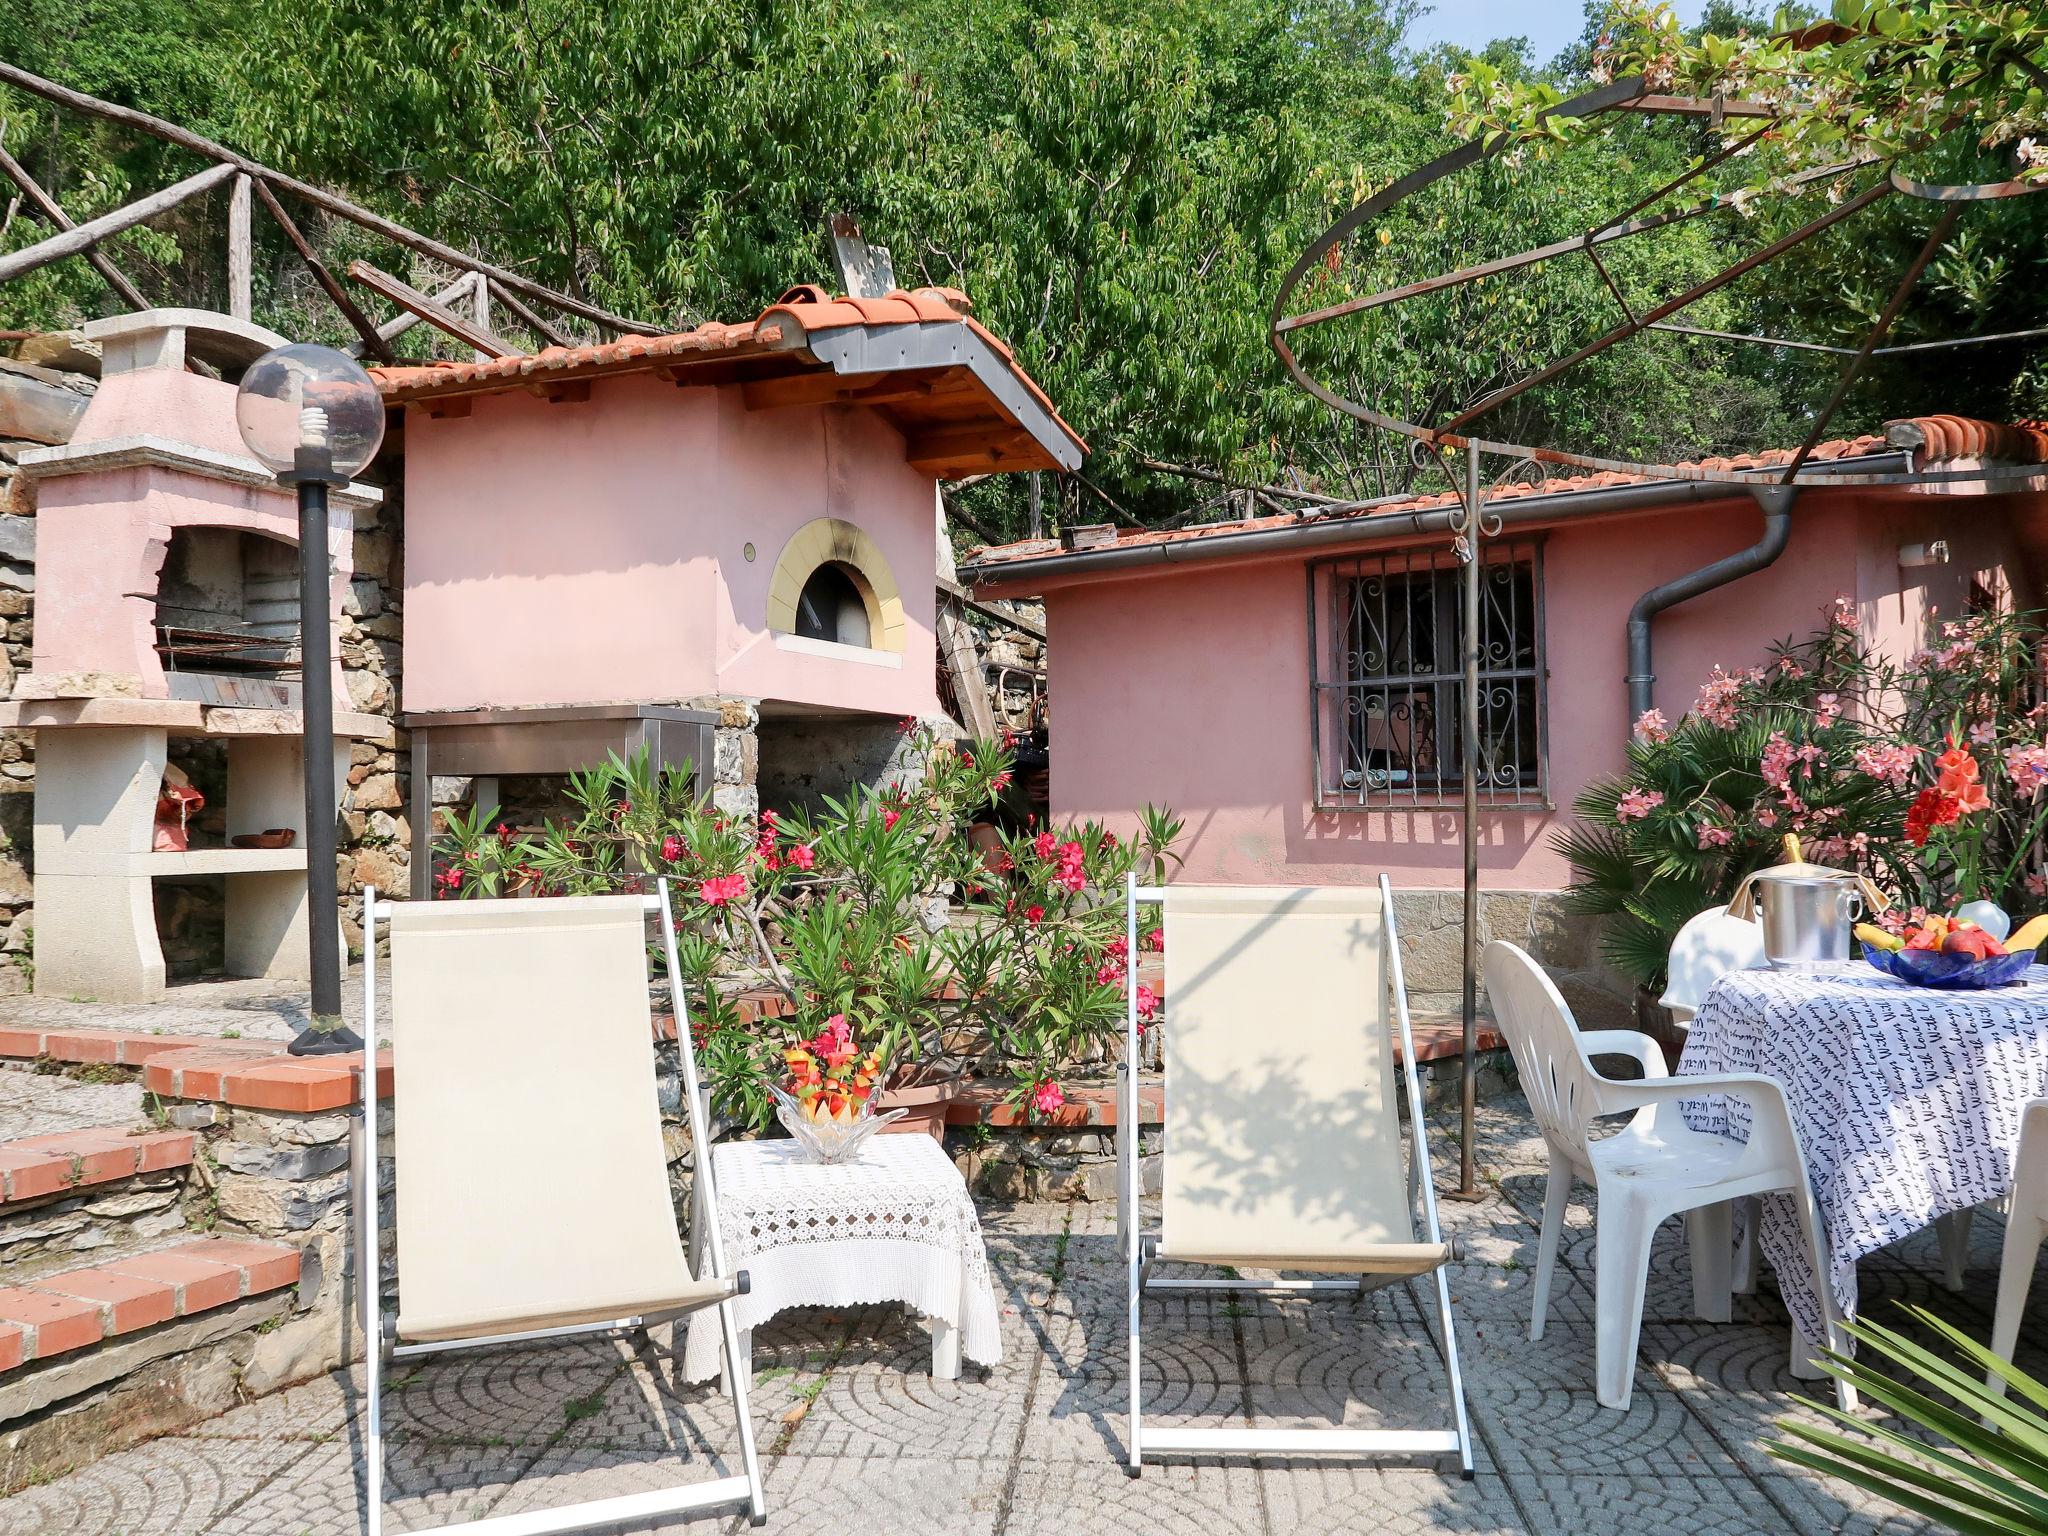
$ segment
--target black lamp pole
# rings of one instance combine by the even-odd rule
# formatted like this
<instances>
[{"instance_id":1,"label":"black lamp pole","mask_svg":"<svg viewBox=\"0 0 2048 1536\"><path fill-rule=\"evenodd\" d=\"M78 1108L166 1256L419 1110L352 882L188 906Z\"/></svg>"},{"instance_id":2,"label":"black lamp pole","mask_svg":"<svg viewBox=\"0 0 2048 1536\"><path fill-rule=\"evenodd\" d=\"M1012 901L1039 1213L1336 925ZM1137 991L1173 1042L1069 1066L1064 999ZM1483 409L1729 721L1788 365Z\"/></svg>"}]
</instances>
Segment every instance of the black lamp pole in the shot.
<instances>
[{"instance_id":1,"label":"black lamp pole","mask_svg":"<svg viewBox=\"0 0 2048 1536\"><path fill-rule=\"evenodd\" d=\"M279 477L282 482L296 485L299 515L302 744L304 749L305 817L312 1018L288 1048L292 1055L342 1054L362 1049L362 1039L342 1022L336 866L336 805L333 762L332 638L329 617L330 571L328 553L329 485L337 482L326 448L301 444L295 469Z\"/></svg>"}]
</instances>

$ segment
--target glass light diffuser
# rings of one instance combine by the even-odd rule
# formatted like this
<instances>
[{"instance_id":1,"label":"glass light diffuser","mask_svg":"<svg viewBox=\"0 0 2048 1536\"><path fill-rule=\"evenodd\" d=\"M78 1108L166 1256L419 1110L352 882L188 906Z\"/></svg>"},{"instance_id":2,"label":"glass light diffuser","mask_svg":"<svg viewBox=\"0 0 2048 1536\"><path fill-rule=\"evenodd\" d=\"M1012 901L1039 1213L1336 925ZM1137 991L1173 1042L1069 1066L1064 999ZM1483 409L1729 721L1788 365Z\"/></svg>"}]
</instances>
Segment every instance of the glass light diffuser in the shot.
<instances>
[{"instance_id":1,"label":"glass light diffuser","mask_svg":"<svg viewBox=\"0 0 2048 1536\"><path fill-rule=\"evenodd\" d=\"M303 343L273 349L248 366L238 390L236 407L237 427L250 453L280 477L346 483L370 463L383 439L386 409L373 381L357 361L331 348Z\"/></svg>"}]
</instances>

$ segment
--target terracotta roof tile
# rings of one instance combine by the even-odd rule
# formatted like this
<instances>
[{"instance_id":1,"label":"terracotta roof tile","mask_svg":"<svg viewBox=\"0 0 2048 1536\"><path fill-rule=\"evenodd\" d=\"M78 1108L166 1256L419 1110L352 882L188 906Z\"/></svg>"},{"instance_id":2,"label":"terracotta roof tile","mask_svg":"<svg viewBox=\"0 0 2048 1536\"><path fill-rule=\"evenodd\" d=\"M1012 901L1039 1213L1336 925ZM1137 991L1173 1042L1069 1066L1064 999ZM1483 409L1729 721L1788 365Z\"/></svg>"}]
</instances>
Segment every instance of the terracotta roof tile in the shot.
<instances>
[{"instance_id":1,"label":"terracotta roof tile","mask_svg":"<svg viewBox=\"0 0 2048 1536\"><path fill-rule=\"evenodd\" d=\"M1828 462L1872 455L1899 448L1913 449L1915 468L1956 459L1990 459L2023 464L2048 464L2048 421L2021 421L2006 425L1953 416L1907 418L1887 423L1885 433L1819 444L1808 458ZM1098 546L1119 548L1194 541L1338 519L1369 521L1374 517L1427 511L1455 504L1457 495L1447 491L1362 507L1308 510L1176 529L1119 529L1114 545ZM1556 495L1604 487L1650 482L1655 476L1608 470L1563 478L1547 478L1539 484L1510 483L1488 492L1490 500ZM975 549L963 564L983 570L1051 557L1066 552L1057 540L1037 539ZM1672 469L1725 473L1781 468L1791 463L1796 450L1779 448L1755 453L1680 461Z\"/></svg>"},{"instance_id":2,"label":"terracotta roof tile","mask_svg":"<svg viewBox=\"0 0 2048 1536\"><path fill-rule=\"evenodd\" d=\"M670 336L629 336L613 342L576 347L551 346L535 354L475 362L440 361L413 365L372 367L369 372L388 401L402 403L445 395L486 393L565 381L572 377L631 372L659 366L664 360L713 353L759 357L801 348L808 336L853 326L945 323L964 325L997 355L1019 383L1085 453L1085 441L1060 416L1051 399L1017 363L1012 349L973 318L971 301L958 289L936 286L894 291L877 299L834 295L820 285L806 284L790 288L752 321L733 324L710 322Z\"/></svg>"}]
</instances>

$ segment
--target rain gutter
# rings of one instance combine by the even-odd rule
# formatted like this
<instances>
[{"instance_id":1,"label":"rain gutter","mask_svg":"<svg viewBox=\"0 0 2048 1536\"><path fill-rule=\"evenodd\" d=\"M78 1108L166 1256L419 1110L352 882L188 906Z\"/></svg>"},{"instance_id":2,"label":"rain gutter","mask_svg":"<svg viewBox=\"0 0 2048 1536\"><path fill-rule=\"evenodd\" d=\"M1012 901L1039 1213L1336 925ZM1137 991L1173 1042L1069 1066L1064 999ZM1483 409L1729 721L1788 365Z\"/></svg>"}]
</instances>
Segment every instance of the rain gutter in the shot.
<instances>
[{"instance_id":1,"label":"rain gutter","mask_svg":"<svg viewBox=\"0 0 2048 1536\"><path fill-rule=\"evenodd\" d=\"M1180 540L1073 551L982 565L964 563L959 574L963 584L1000 584L1293 552L1386 539L1416 539L1449 535L1459 510L1455 504L1406 513L1384 512L1301 521L1278 527ZM1724 481L1676 479L1651 481L1487 502L1487 517L1504 527L1729 499L1769 488ZM1891 452L1805 465L1803 478L1818 479L1833 473L1888 473L1911 465L1911 452Z\"/></svg>"}]
</instances>

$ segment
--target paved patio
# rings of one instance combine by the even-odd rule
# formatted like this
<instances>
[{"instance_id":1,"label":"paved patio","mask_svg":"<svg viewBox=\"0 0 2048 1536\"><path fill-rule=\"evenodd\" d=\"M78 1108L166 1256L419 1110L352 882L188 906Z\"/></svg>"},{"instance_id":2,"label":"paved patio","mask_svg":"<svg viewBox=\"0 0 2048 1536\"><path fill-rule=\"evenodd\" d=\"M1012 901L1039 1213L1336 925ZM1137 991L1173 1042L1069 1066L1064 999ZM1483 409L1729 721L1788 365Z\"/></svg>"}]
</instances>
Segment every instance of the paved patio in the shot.
<instances>
[{"instance_id":1,"label":"paved patio","mask_svg":"<svg viewBox=\"0 0 2048 1536\"><path fill-rule=\"evenodd\" d=\"M1773 1417L1787 1410L1786 1325L1774 1296L1741 1303L1733 1326L1691 1322L1683 1245L1673 1225L1658 1248L1633 1406L1625 1415L1599 1409L1593 1400L1590 1213L1576 1208L1547 1337L1532 1345L1523 1330L1543 1167L1540 1145L1518 1099L1482 1111L1485 1202L1445 1207L1472 1256L1455 1279L1479 1451L1474 1483L1429 1468L1277 1461L1156 1465L1134 1483L1121 1472L1123 1334L1112 1208L1080 1204L986 1209L988 1240L1003 1297L1006 1359L997 1371L934 1384L923 1330L894 1309L808 1314L757 1333L754 1416L764 1455L773 1529L795 1532L1323 1532L1736 1533L1921 1531L1920 1522L1771 1462L1762 1450ZM674 1391L667 1357L606 1342L457 1357L400 1372L392 1429L390 1530L638 1490L721 1466L736 1444L723 1399L701 1389ZM358 1377L338 1373L15 1496L0 1521L10 1536L338 1536L359 1531ZM1405 1289L1354 1303L1175 1298L1149 1304L1150 1398L1167 1418L1269 1411L1306 1423L1435 1416L1436 1357ZM1893 1299L1923 1300L1986 1335L2001 1224L1979 1222L1966 1295L1942 1292L1931 1234L1865 1264L1865 1305L1887 1312ZM724 1517L647 1529L745 1529Z\"/></svg>"},{"instance_id":2,"label":"paved patio","mask_svg":"<svg viewBox=\"0 0 2048 1536\"><path fill-rule=\"evenodd\" d=\"M1739 1322L1719 1328L1685 1319L1691 1289L1675 1224L1659 1248L1631 1411L1613 1414L1593 1404L1589 1211L1577 1207L1547 1335L1531 1344L1524 1330L1543 1153L1519 1099L1483 1110L1485 1202L1445 1206L1472 1255L1456 1279L1480 1464L1473 1484L1429 1467L1304 1462L1158 1464L1135 1484L1122 1476L1122 1291L1109 1206L1017 1206L985 1210L989 1248L1004 1298L1005 1364L951 1383L930 1381L925 1331L892 1309L804 1315L756 1334L755 1426L765 1455L771 1529L792 1532L1359 1532L1686 1533L1923 1531L1918 1521L1770 1461L1762 1450L1772 1418L1788 1409L1784 1315L1772 1295L1739 1305ZM675 1393L665 1355L591 1343L449 1359L395 1374L389 1527L397 1530L640 1489L724 1463L736 1448L724 1401L699 1388ZM339 1372L17 1495L3 1507L7 1536L339 1536L360 1530L357 1377ZM1435 1417L1436 1356L1412 1299L1400 1288L1334 1304L1209 1296L1153 1302L1147 1371L1152 1400L1167 1418L1269 1411L1301 1423ZM1940 1289L1931 1234L1867 1262L1863 1297L1874 1310L1913 1297L1986 1334L2001 1228L1980 1220L1966 1295ZM648 1530L744 1530L743 1520L721 1518Z\"/></svg>"}]
</instances>

